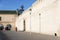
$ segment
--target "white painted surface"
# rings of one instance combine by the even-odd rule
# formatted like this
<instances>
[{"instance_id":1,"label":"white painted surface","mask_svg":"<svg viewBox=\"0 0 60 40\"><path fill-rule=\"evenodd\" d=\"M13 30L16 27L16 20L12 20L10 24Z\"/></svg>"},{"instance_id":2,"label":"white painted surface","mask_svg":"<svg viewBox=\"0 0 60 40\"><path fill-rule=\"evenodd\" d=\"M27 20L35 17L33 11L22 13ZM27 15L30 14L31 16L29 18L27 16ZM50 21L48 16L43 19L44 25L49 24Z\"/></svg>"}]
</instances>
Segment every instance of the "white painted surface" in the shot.
<instances>
[{"instance_id":1,"label":"white painted surface","mask_svg":"<svg viewBox=\"0 0 60 40\"><path fill-rule=\"evenodd\" d=\"M26 24L26 31L29 31L39 33L47 34L54 35L54 33L58 33L56 34L60 35L60 0L43 0L40 2L37 1L37 3L32 5L32 7L29 7L33 10L30 12L29 10L30 9L28 9L22 13L22 16L21 14L17 20L17 25L15 26L17 26L19 30L23 30L24 29L23 26L23 21L25 18ZM38 15L41 14L40 16ZM31 16L30 14L31 13Z\"/></svg>"}]
</instances>

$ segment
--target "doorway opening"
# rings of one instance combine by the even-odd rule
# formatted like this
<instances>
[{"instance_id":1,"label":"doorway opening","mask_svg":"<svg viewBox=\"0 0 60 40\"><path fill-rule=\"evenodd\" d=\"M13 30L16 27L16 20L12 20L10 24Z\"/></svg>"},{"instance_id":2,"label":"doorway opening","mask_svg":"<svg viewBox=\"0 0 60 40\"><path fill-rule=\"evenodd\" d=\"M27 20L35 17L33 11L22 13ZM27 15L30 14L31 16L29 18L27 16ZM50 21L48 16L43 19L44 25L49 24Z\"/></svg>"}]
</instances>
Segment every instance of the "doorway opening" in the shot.
<instances>
[{"instance_id":1,"label":"doorway opening","mask_svg":"<svg viewBox=\"0 0 60 40\"><path fill-rule=\"evenodd\" d=\"M23 31L26 31L26 23L24 19L23 23L24 27Z\"/></svg>"}]
</instances>

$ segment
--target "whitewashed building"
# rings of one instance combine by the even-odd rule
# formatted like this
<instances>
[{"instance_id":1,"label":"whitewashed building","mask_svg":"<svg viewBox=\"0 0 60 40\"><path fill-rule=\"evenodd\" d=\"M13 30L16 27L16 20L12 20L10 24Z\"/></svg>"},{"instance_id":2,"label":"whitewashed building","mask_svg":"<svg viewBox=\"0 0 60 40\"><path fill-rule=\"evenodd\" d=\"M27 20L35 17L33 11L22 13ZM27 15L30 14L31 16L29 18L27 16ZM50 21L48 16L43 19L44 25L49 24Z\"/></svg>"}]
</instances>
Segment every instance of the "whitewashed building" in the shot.
<instances>
[{"instance_id":1,"label":"whitewashed building","mask_svg":"<svg viewBox=\"0 0 60 40\"><path fill-rule=\"evenodd\" d=\"M16 25L18 29L18 31L23 31L32 32L41 33L45 34L54 35L54 33L57 33L58 37L60 34L60 0L35 0L37 1L33 3L32 6L25 11L17 18Z\"/></svg>"}]
</instances>

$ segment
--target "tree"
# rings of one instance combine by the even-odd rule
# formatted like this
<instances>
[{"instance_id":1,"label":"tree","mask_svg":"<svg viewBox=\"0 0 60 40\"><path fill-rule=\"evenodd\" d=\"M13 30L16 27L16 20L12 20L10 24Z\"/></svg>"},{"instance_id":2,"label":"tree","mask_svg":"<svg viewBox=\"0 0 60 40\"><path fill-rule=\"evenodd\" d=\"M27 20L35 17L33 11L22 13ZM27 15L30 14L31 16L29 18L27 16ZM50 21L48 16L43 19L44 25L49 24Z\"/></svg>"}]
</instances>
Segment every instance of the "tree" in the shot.
<instances>
[{"instance_id":1,"label":"tree","mask_svg":"<svg viewBox=\"0 0 60 40\"><path fill-rule=\"evenodd\" d=\"M17 9L18 13L18 16L22 14L24 10L24 6L22 4L20 8L21 9Z\"/></svg>"}]
</instances>

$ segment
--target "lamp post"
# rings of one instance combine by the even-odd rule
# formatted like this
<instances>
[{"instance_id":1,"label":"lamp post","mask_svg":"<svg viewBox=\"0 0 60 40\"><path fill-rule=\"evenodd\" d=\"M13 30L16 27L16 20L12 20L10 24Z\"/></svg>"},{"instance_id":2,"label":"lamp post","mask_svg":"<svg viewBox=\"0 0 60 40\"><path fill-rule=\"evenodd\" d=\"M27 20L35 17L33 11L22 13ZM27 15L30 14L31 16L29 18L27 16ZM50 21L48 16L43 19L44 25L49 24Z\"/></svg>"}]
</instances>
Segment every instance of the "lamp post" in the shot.
<instances>
[{"instance_id":1,"label":"lamp post","mask_svg":"<svg viewBox=\"0 0 60 40\"><path fill-rule=\"evenodd\" d=\"M30 36L31 34L31 13L32 9L29 9L30 13Z\"/></svg>"},{"instance_id":2,"label":"lamp post","mask_svg":"<svg viewBox=\"0 0 60 40\"><path fill-rule=\"evenodd\" d=\"M39 32L41 32L41 14L39 12Z\"/></svg>"},{"instance_id":3,"label":"lamp post","mask_svg":"<svg viewBox=\"0 0 60 40\"><path fill-rule=\"evenodd\" d=\"M16 11L18 16L18 10L20 9L17 9Z\"/></svg>"}]
</instances>

